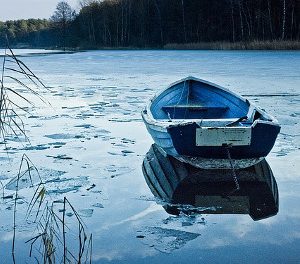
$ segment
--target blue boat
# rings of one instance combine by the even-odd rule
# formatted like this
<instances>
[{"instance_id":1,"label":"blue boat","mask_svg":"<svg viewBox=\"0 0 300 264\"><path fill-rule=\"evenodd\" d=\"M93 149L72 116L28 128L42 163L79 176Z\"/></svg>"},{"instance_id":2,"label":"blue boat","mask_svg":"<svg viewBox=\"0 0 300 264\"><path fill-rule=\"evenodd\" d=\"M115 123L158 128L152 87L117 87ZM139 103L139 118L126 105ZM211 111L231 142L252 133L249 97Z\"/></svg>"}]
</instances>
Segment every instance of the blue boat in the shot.
<instances>
[{"instance_id":1,"label":"blue boat","mask_svg":"<svg viewBox=\"0 0 300 264\"><path fill-rule=\"evenodd\" d=\"M142 112L142 116L147 128L155 143L160 147L169 155L173 156L182 161L190 163L201 168L229 168L233 166L238 169L248 167L257 163L267 156L274 144L281 127L276 119L246 99L218 85L199 79L192 77L188 77L173 84L155 96Z\"/></svg>"}]
</instances>

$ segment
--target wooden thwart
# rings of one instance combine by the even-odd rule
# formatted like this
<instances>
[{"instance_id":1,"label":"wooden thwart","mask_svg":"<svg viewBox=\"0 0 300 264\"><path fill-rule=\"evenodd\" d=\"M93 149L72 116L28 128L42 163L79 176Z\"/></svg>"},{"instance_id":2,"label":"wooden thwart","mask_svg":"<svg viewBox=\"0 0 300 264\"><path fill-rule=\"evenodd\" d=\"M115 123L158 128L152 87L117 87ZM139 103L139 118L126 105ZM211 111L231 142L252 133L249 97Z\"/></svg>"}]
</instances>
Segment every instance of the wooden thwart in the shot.
<instances>
[{"instance_id":1,"label":"wooden thwart","mask_svg":"<svg viewBox=\"0 0 300 264\"><path fill-rule=\"evenodd\" d=\"M225 111L230 108L229 107L221 106L206 106L187 104L189 105L184 104L186 105L173 105L163 106L162 108L163 110L167 110L172 109L170 110L177 109L182 109L195 110L200 111L217 110L221 110Z\"/></svg>"}]
</instances>

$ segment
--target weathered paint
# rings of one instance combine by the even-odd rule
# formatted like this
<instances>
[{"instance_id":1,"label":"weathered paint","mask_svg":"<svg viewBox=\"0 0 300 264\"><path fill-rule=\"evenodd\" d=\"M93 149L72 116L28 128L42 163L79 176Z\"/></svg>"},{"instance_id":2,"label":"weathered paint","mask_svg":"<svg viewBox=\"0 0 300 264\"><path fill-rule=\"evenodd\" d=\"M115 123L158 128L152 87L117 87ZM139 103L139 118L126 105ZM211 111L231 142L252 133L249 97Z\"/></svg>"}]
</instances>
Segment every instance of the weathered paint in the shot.
<instances>
[{"instance_id":1,"label":"weathered paint","mask_svg":"<svg viewBox=\"0 0 300 264\"><path fill-rule=\"evenodd\" d=\"M262 157L260 158L236 159L213 159L197 157L191 157L182 155L178 155L173 158L175 158L182 162L187 163L195 167L202 169L231 169L231 163L232 163L235 169L243 169L254 165L258 163L265 158Z\"/></svg>"},{"instance_id":2,"label":"weathered paint","mask_svg":"<svg viewBox=\"0 0 300 264\"><path fill-rule=\"evenodd\" d=\"M222 145L236 146L251 145L251 127L216 127L218 128L210 127L201 127L196 129L196 146L224 146Z\"/></svg>"}]
</instances>

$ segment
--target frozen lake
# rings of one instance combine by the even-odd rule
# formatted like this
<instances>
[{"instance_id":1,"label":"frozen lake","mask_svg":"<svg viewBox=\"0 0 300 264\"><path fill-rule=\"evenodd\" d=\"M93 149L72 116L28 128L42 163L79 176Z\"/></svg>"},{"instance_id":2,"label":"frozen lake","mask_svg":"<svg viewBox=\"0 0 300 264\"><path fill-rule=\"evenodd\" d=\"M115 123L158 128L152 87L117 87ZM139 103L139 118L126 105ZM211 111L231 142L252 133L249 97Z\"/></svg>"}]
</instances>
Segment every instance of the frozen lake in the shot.
<instances>
[{"instance_id":1,"label":"frozen lake","mask_svg":"<svg viewBox=\"0 0 300 264\"><path fill-rule=\"evenodd\" d=\"M0 181L4 186L17 174L22 154L26 153L38 169L46 187L46 199L49 203L54 202L57 215L62 213L62 198L66 196L83 220L89 233L93 233L93 251L92 258L94 263L275 263L298 263L300 258L300 172L300 52L211 51L92 51L67 54L43 54L37 51L31 55L26 51L21 59L38 75L50 89L41 92L52 106L36 101L36 106L27 114L21 113L30 143L12 138L1 149ZM171 216L155 200L144 179L142 171L142 162L152 143L141 118L140 112L151 96L171 83L190 75L216 83L243 95L276 117L282 126L277 142L267 159L278 184L279 196L279 213L275 216L254 222L249 215L219 214L201 214L191 217L183 215ZM20 187L17 209L16 263L34 262L34 257L29 257L30 244L24 242L36 235L35 224L25 220L27 206L33 194L29 185L24 183ZM0 199L0 254L2 263L10 263L13 225L14 199ZM76 232L74 221L75 215L67 210L67 221ZM14 194L13 188L4 188L4 194L7 198ZM40 251L37 244L35 254Z\"/></svg>"}]
</instances>

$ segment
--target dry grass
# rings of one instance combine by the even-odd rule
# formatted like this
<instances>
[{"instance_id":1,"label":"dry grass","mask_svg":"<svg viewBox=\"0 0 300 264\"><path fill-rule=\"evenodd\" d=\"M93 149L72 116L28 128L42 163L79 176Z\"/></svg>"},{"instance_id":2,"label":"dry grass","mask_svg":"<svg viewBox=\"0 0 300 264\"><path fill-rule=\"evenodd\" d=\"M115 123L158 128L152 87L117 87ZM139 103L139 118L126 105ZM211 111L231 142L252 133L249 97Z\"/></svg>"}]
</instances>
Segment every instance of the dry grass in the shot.
<instances>
[{"instance_id":1,"label":"dry grass","mask_svg":"<svg viewBox=\"0 0 300 264\"><path fill-rule=\"evenodd\" d=\"M91 263L92 249L92 234L89 235L82 220L76 210L66 197L64 197L63 204L63 210L57 212L54 207L54 203L49 201L46 196L47 192L46 187L36 167L27 155L23 154L19 167L17 176L10 181L5 185L0 181L2 188L2 199L12 199L13 205L13 213L12 226L13 230L12 247L12 262L15 263L16 246L17 236L17 216L17 203L21 189L20 184L28 183L27 189L32 190L32 195L28 204L26 215L24 220L29 221L36 225L36 231L34 236L26 242L30 245L30 257L34 258L38 263ZM3 56L2 71L0 82L0 142L6 144L6 137L12 135L19 137L21 134L27 138L23 121L20 115L18 114L19 110L27 112L27 107L20 106L23 103L30 105L34 104L20 92L20 88L28 94L32 94L36 96L45 103L49 103L39 94L39 88L46 88L40 79L19 59L15 55L8 45ZM73 225L69 226L66 220L66 209L73 214L72 221ZM13 185L14 191L14 195L4 197L4 190ZM68 233L78 238L75 241L67 237ZM33 173L36 175L35 180L33 180ZM76 241L78 245L74 248ZM75 226L75 230L71 229Z\"/></svg>"},{"instance_id":2,"label":"dry grass","mask_svg":"<svg viewBox=\"0 0 300 264\"><path fill-rule=\"evenodd\" d=\"M66 197L64 197L63 204L63 208L60 215L55 212L54 204L52 203L49 207L47 204L43 210L38 209L41 213L40 218L37 224L37 234L32 238L25 242L30 244L30 256L40 260L43 263L91 263L92 249L92 234L88 234L82 220L73 206ZM78 229L72 230L68 225L66 221L66 211L69 210L74 214ZM77 249L74 249L74 245L69 246L68 242L71 238L67 239L67 233L71 233L71 237L77 237ZM75 244L73 238L71 244Z\"/></svg>"},{"instance_id":3,"label":"dry grass","mask_svg":"<svg viewBox=\"0 0 300 264\"><path fill-rule=\"evenodd\" d=\"M233 42L210 42L190 43L182 44L172 43L164 45L164 49L183 50L300 50L300 41L283 41L280 40L276 41L261 41L239 42L231 43Z\"/></svg>"},{"instance_id":4,"label":"dry grass","mask_svg":"<svg viewBox=\"0 0 300 264\"><path fill-rule=\"evenodd\" d=\"M20 183L28 189L32 191L31 199L27 201L23 199L28 205L25 217L26 222L31 223L36 226L33 237L25 242L29 245L29 256L34 259L39 263L92 263L92 235L87 232L85 224L76 210L69 200L65 197L58 205L64 208L59 209L53 205L58 203L54 202L47 198L47 188L38 170L26 154L23 154L19 167L17 176L8 182L3 188L3 195L2 199L4 199L4 190L14 188L14 193L11 197L13 204L13 213L12 226L13 230L12 247L12 262L15 263L15 257L17 250L17 242L18 238L17 225L17 220L20 221L17 208L21 190ZM71 213L72 217L68 217L68 222L66 216L66 212Z\"/></svg>"},{"instance_id":5,"label":"dry grass","mask_svg":"<svg viewBox=\"0 0 300 264\"><path fill-rule=\"evenodd\" d=\"M41 101L46 102L46 101L39 93L40 88L46 88L42 81L30 70L28 66L16 57L9 45L8 44L3 57L0 85L0 137L2 142L5 142L6 136L11 135L18 136L23 135L28 140L26 136L24 124L22 118L20 117L19 110L23 112L28 112L27 108L21 105L25 102L27 105L34 106L34 104L22 93L17 89L22 89L29 93L38 97Z\"/></svg>"}]
</instances>

